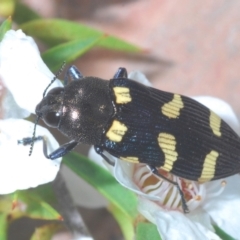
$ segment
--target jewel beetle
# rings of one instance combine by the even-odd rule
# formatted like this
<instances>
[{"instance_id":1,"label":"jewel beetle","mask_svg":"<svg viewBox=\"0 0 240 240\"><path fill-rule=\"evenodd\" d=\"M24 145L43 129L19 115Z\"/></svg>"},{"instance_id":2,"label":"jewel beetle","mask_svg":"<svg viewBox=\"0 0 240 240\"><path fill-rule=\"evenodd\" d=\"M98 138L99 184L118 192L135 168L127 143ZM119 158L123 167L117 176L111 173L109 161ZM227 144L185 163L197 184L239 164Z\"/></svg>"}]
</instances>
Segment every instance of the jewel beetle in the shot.
<instances>
[{"instance_id":1,"label":"jewel beetle","mask_svg":"<svg viewBox=\"0 0 240 240\"><path fill-rule=\"evenodd\" d=\"M119 68L113 78L108 81L94 77L84 77L75 66L71 66L66 73L65 86L51 89L43 98L36 108L36 117L43 119L48 126L56 128L71 140L50 154L44 151L47 158L55 159L68 153L77 145L82 143L94 145L95 150L109 163L113 164L104 153L105 151L122 160L137 163L145 163L154 174L175 185L180 193L184 212L188 212L188 207L178 183L172 181L159 173L158 168L164 170L182 178L194 181L203 182L224 178L240 172L240 138L222 119L209 109L193 99L177 94L166 92L150 87L141 84L128 78L126 68ZM29 143L29 138L24 140ZM39 137L33 139L39 140Z\"/></svg>"}]
</instances>

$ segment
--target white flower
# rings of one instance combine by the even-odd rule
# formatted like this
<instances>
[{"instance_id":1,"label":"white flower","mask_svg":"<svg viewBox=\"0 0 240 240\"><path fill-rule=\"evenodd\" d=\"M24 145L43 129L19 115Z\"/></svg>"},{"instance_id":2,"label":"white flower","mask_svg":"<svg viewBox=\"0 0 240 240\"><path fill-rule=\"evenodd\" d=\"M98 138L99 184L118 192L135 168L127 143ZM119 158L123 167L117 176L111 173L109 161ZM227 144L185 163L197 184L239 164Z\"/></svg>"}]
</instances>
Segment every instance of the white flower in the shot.
<instances>
[{"instance_id":1,"label":"white flower","mask_svg":"<svg viewBox=\"0 0 240 240\"><path fill-rule=\"evenodd\" d=\"M33 129L33 124L25 120L19 119L6 119L4 120L0 120L0 187L0 194L7 194L19 190L37 186L48 182L53 181L59 169L60 164L60 160L53 161L45 158L43 154L43 145L41 141L35 143L32 156L28 157L29 151L29 146L24 146L20 144L17 144L18 140L32 135ZM43 136L47 137L49 151L53 151L58 147L58 143L46 128L38 126L36 132L38 136Z\"/></svg>"},{"instance_id":2,"label":"white flower","mask_svg":"<svg viewBox=\"0 0 240 240\"><path fill-rule=\"evenodd\" d=\"M2 79L4 84L13 96L17 104L22 108L32 113L35 113L35 108L38 103L42 100L42 96L44 91L50 82L54 77L53 73L49 70L42 60L38 49L36 44L32 38L25 35L21 30L15 31L10 29L5 35L0 45L0 75ZM56 81L51 85L50 89L58 86L62 86L61 81Z\"/></svg>"},{"instance_id":3,"label":"white flower","mask_svg":"<svg viewBox=\"0 0 240 240\"><path fill-rule=\"evenodd\" d=\"M0 43L0 80L6 88L6 92L1 103L2 115L2 120L0 120L0 194L5 194L13 192L19 189L25 189L49 182L55 178L60 166L60 158L54 161L46 159L43 154L42 145L42 141L36 142L31 158L28 156L29 152L29 146L24 146L16 142L23 138L32 136L33 132L33 123L22 119L30 114L35 112L36 105L41 101L43 92L46 88L54 76L46 66L40 56L37 46L32 38L27 36L20 30L16 31L10 30L5 35L3 39ZM47 129L37 126L36 135L46 136L48 143L48 152L58 149L59 145ZM62 86L58 79L51 87Z\"/></svg>"},{"instance_id":4,"label":"white flower","mask_svg":"<svg viewBox=\"0 0 240 240\"><path fill-rule=\"evenodd\" d=\"M176 188L171 184L158 178L152 174L145 164L136 164L130 163L111 157L115 162L113 173L115 177L122 185L138 194L139 198L139 202L138 209L147 219L157 225L161 237L165 240L171 239L178 240L185 240L220 239L214 232L213 224L215 224L235 238L240 239L240 233L239 229L240 223L240 190L239 186L240 178L238 174L223 180L219 180L200 184L196 182L188 181L177 177L165 172L161 172L180 185L185 196L190 212L189 214L182 214L181 199L179 193ZM239 134L239 123L233 111L229 105L220 99L209 97L195 97L195 99L214 111L223 119ZM138 72L129 73L129 78L139 81L145 84L147 79ZM101 161L103 160L91 148L89 158Z\"/></svg>"}]
</instances>

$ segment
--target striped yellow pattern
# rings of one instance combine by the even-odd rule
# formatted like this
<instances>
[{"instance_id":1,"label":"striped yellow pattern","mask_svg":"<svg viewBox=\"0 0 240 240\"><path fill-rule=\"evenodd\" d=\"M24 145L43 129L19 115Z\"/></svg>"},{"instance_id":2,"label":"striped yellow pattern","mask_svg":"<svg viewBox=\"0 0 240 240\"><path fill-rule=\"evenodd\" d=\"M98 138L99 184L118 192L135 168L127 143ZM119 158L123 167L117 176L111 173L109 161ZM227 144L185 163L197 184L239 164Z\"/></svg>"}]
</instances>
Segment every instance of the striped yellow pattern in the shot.
<instances>
[{"instance_id":1,"label":"striped yellow pattern","mask_svg":"<svg viewBox=\"0 0 240 240\"><path fill-rule=\"evenodd\" d=\"M184 104L180 95L178 94L174 94L173 99L169 102L164 104L161 109L162 113L163 114L168 117L171 118L176 118L180 116L180 111L184 106Z\"/></svg>"},{"instance_id":2,"label":"striped yellow pattern","mask_svg":"<svg viewBox=\"0 0 240 240\"><path fill-rule=\"evenodd\" d=\"M219 153L217 151L213 150L211 150L209 154L207 154L205 158L201 175L199 179L198 180L199 182L203 182L211 180L214 177L215 171L216 162L219 156Z\"/></svg>"},{"instance_id":3,"label":"striped yellow pattern","mask_svg":"<svg viewBox=\"0 0 240 240\"><path fill-rule=\"evenodd\" d=\"M128 161L129 162L138 163L139 161L138 157L130 156L126 157L120 157L121 160Z\"/></svg>"},{"instance_id":4,"label":"striped yellow pattern","mask_svg":"<svg viewBox=\"0 0 240 240\"><path fill-rule=\"evenodd\" d=\"M174 162L177 160L178 154L176 151L176 140L174 136L168 133L160 133L158 136L158 142L160 147L164 154L165 158L164 165L160 168L162 169L169 172L172 170Z\"/></svg>"},{"instance_id":5,"label":"striped yellow pattern","mask_svg":"<svg viewBox=\"0 0 240 240\"><path fill-rule=\"evenodd\" d=\"M221 136L221 130L220 132L221 122L221 118L213 112L211 110L210 113L209 122L210 120L210 126L214 134L219 137Z\"/></svg>"},{"instance_id":6,"label":"striped yellow pattern","mask_svg":"<svg viewBox=\"0 0 240 240\"><path fill-rule=\"evenodd\" d=\"M132 100L130 93L130 92L129 88L125 87L115 87L113 88L114 92L114 93L116 97L116 103L119 104L125 104L131 102Z\"/></svg>"},{"instance_id":7,"label":"striped yellow pattern","mask_svg":"<svg viewBox=\"0 0 240 240\"><path fill-rule=\"evenodd\" d=\"M121 142L123 137L124 136L128 129L124 124L117 120L114 120L110 128L106 134L107 137L112 141L117 142Z\"/></svg>"}]
</instances>

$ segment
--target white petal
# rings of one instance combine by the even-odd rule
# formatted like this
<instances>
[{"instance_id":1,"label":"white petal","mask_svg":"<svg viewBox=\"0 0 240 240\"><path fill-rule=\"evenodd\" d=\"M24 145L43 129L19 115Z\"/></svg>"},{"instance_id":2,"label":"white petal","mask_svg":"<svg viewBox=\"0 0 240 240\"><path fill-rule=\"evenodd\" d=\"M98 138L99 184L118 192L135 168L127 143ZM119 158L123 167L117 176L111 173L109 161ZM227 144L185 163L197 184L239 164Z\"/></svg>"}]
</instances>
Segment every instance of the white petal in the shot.
<instances>
[{"instance_id":1,"label":"white petal","mask_svg":"<svg viewBox=\"0 0 240 240\"><path fill-rule=\"evenodd\" d=\"M164 211L159 211L155 213L155 214L158 230L163 240L192 240L192 239L196 240L200 240L207 239L212 240L217 239L215 240L220 240L220 238L214 233L210 231L204 227L200 224L192 221L188 219L185 215L179 212L175 211L166 212Z\"/></svg>"},{"instance_id":2,"label":"white petal","mask_svg":"<svg viewBox=\"0 0 240 240\"><path fill-rule=\"evenodd\" d=\"M224 101L218 98L207 96L197 96L199 97L194 97L192 98L209 108L225 121L236 133L240 134L240 125L237 117L230 105Z\"/></svg>"},{"instance_id":3,"label":"white petal","mask_svg":"<svg viewBox=\"0 0 240 240\"><path fill-rule=\"evenodd\" d=\"M163 240L193 240L191 239L198 240L208 239L215 240L220 240L220 238L214 233L197 222L192 221L187 218L183 213L176 211L168 211L164 210L155 203L144 198L139 198L138 210L143 216L153 223L156 224L160 235Z\"/></svg>"},{"instance_id":4,"label":"white petal","mask_svg":"<svg viewBox=\"0 0 240 240\"><path fill-rule=\"evenodd\" d=\"M204 208L212 218L213 220L216 224L218 226L231 236L235 238L236 239L240 239L240 233L239 229L240 223L240 210L239 208L240 204L240 200L239 198L237 199L226 199L224 200L222 199L215 201L215 204L208 205L208 207L204 207Z\"/></svg>"},{"instance_id":5,"label":"white petal","mask_svg":"<svg viewBox=\"0 0 240 240\"><path fill-rule=\"evenodd\" d=\"M125 187L133 191L138 192L139 190L138 188L132 180L131 177L133 173L133 163L126 162L119 160L118 159L115 163L114 170L114 175L117 181L118 181Z\"/></svg>"},{"instance_id":6,"label":"white petal","mask_svg":"<svg viewBox=\"0 0 240 240\"><path fill-rule=\"evenodd\" d=\"M238 174L236 174L227 178L225 178L226 184L224 192L222 194L223 196L227 195L230 196L231 194L231 196L236 198L240 198L240 187L239 189L240 175Z\"/></svg>"},{"instance_id":7,"label":"white petal","mask_svg":"<svg viewBox=\"0 0 240 240\"><path fill-rule=\"evenodd\" d=\"M33 124L29 121L13 119L6 120L0 120L0 194L7 194L19 190L37 186L54 180L60 166L60 159L55 160L53 161L45 158L43 154L42 143L41 141L35 143L32 156L28 157L29 151L29 146L18 145L17 141L25 137L32 137L33 128ZM55 150L59 145L47 129L37 126L36 136L46 136L48 140L48 148L49 152Z\"/></svg>"},{"instance_id":8,"label":"white petal","mask_svg":"<svg viewBox=\"0 0 240 240\"><path fill-rule=\"evenodd\" d=\"M227 233L236 239L240 239L240 233L239 229L240 223L240 195L239 186L240 178L239 173L235 175L225 179L227 184L223 193L219 196L214 198L208 199L208 201L203 205L203 209L208 213L216 224ZM209 185L212 183L208 183Z\"/></svg>"},{"instance_id":9,"label":"white petal","mask_svg":"<svg viewBox=\"0 0 240 240\"><path fill-rule=\"evenodd\" d=\"M125 187L138 194L152 200L160 200L160 198L159 197L154 195L146 194L140 190L138 186L136 185L132 179L134 164L126 161L123 161L112 156L106 152L104 154L108 156L108 158L114 162L115 162L115 166L113 167L108 164L107 164L105 160L103 160L101 156L95 152L94 147L91 147L89 151L88 157L93 160L93 161L111 172L119 183Z\"/></svg>"},{"instance_id":10,"label":"white petal","mask_svg":"<svg viewBox=\"0 0 240 240\"><path fill-rule=\"evenodd\" d=\"M193 211L192 211L186 215L185 216L190 220L194 222L200 223L202 225L207 229L208 229L213 232L214 232L214 229L212 225L211 218L209 215L209 214L202 210L202 208L198 208Z\"/></svg>"},{"instance_id":11,"label":"white petal","mask_svg":"<svg viewBox=\"0 0 240 240\"><path fill-rule=\"evenodd\" d=\"M148 221L154 223L152 224L156 224L156 219L154 213L160 211L164 211L161 207L152 201L146 198L139 196L138 199L138 210Z\"/></svg>"},{"instance_id":12,"label":"white petal","mask_svg":"<svg viewBox=\"0 0 240 240\"><path fill-rule=\"evenodd\" d=\"M133 174L134 163L132 163L116 159L115 165L114 168L114 176L119 183L125 187L138 194L154 201L159 201L162 199L158 196L149 194L146 194L140 190L140 189L135 183L132 178Z\"/></svg>"},{"instance_id":13,"label":"white petal","mask_svg":"<svg viewBox=\"0 0 240 240\"><path fill-rule=\"evenodd\" d=\"M152 85L149 81L144 74L139 71L133 71L128 74L128 78L134 80L147 86L150 86L151 88Z\"/></svg>"},{"instance_id":14,"label":"white petal","mask_svg":"<svg viewBox=\"0 0 240 240\"><path fill-rule=\"evenodd\" d=\"M30 116L30 112L20 107L19 106L16 102L11 93L11 92L6 89L6 93L4 94L4 98L2 102L2 112L3 114L2 119L13 118L20 118L20 119L29 117Z\"/></svg>"},{"instance_id":15,"label":"white petal","mask_svg":"<svg viewBox=\"0 0 240 240\"><path fill-rule=\"evenodd\" d=\"M39 53L37 46L32 38L27 36L20 30L16 31L10 29L5 35L0 45L0 73L2 78L5 85L11 92L15 100L21 108L25 109L34 114L36 105L41 101L43 93L46 88L54 76L47 67L42 60ZM62 86L61 81L55 81L51 88L58 86Z\"/></svg>"}]
</instances>

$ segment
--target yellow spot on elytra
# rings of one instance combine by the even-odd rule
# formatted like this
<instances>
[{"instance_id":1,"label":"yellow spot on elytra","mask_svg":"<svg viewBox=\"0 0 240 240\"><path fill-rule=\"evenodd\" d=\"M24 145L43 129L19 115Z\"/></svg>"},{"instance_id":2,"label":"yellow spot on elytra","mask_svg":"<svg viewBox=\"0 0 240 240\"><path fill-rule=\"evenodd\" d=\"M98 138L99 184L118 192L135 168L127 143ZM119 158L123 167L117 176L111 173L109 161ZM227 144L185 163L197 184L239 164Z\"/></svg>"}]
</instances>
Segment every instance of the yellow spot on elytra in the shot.
<instances>
[{"instance_id":1,"label":"yellow spot on elytra","mask_svg":"<svg viewBox=\"0 0 240 240\"><path fill-rule=\"evenodd\" d=\"M216 162L219 155L219 153L217 151L213 150L208 154L207 154L205 158L201 175L199 179L197 180L200 182L204 182L209 181L214 177L215 171Z\"/></svg>"},{"instance_id":2,"label":"yellow spot on elytra","mask_svg":"<svg viewBox=\"0 0 240 240\"><path fill-rule=\"evenodd\" d=\"M210 120L210 126L214 134L219 137L221 136L220 128L221 126L221 118L213 112L211 110L210 113L209 122Z\"/></svg>"},{"instance_id":3,"label":"yellow spot on elytra","mask_svg":"<svg viewBox=\"0 0 240 240\"><path fill-rule=\"evenodd\" d=\"M125 87L115 87L113 88L116 98L116 103L119 104L125 104L132 101L132 98L131 97L129 88Z\"/></svg>"},{"instance_id":4,"label":"yellow spot on elytra","mask_svg":"<svg viewBox=\"0 0 240 240\"><path fill-rule=\"evenodd\" d=\"M158 142L160 147L164 154L165 158L164 165L160 168L162 169L168 172L169 172L172 170L174 162L177 160L178 153L176 151L176 140L174 136L168 133L160 133L158 136Z\"/></svg>"},{"instance_id":5,"label":"yellow spot on elytra","mask_svg":"<svg viewBox=\"0 0 240 240\"><path fill-rule=\"evenodd\" d=\"M126 132L127 132L128 128L122 123L120 121L114 120L110 128L106 134L107 137L112 141L117 142L121 142L122 139Z\"/></svg>"},{"instance_id":6,"label":"yellow spot on elytra","mask_svg":"<svg viewBox=\"0 0 240 240\"><path fill-rule=\"evenodd\" d=\"M139 161L138 157L130 156L126 157L120 157L121 160L128 161L129 162L138 163Z\"/></svg>"},{"instance_id":7,"label":"yellow spot on elytra","mask_svg":"<svg viewBox=\"0 0 240 240\"><path fill-rule=\"evenodd\" d=\"M184 106L184 104L180 95L178 94L174 94L173 99L169 102L164 104L161 109L162 113L166 116L170 118L176 118L180 116L180 111Z\"/></svg>"}]
</instances>

